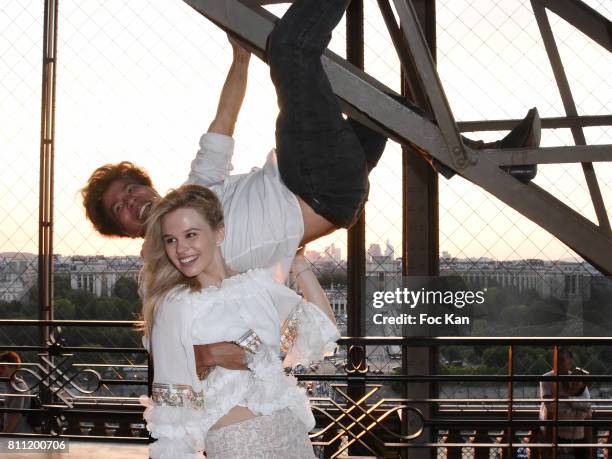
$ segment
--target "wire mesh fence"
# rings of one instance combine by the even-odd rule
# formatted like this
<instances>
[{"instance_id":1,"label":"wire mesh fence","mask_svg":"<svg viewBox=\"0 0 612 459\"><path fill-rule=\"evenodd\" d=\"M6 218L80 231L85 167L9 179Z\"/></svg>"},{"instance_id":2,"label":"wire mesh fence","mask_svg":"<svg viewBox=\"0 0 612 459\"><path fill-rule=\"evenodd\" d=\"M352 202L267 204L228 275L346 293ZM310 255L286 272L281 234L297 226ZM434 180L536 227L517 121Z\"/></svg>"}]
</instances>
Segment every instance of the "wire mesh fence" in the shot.
<instances>
[{"instance_id":1,"label":"wire mesh fence","mask_svg":"<svg viewBox=\"0 0 612 459\"><path fill-rule=\"evenodd\" d=\"M78 192L94 167L127 159L147 168L161 194L185 181L200 138L215 113L218 95L232 56L225 34L181 2L61 1L58 38L55 194L55 314L57 319L132 320L138 311L137 278L141 240L100 237L85 219ZM553 298L557 313L566 315L571 302L589 323L609 324L601 305L607 288L604 280L571 249L532 222L457 175L448 181L440 177L440 272L459 276L475 287L480 281L500 291L500 310L487 312L511 321L526 314L519 306L534 307L547 287L575 282L578 289ZM506 2L482 0L437 2L437 67L456 120L521 119L529 108L536 105L543 119L566 115L529 1ZM6 0L0 12L0 92L2 127L0 134L3 165L0 176L0 319L37 318L38 177L43 6L39 2ZM401 284L402 184L402 147L390 141L380 162L371 175L371 193L366 209L367 297L376 289L388 289ZM612 93L610 54L552 13L548 13L579 115L609 115ZM250 64L249 87L235 135L234 173L248 172L252 166L261 166L274 143L276 100L266 65L255 58ZM346 298L346 232L339 231L309 246L307 255L329 295L342 332L346 330L348 308ZM365 1L365 70L399 93L401 83L399 62L375 2ZM540 165L534 182L594 222L596 218L580 164L548 165ZM139 346L138 333L128 330L98 334L77 327L67 337L69 344L126 347ZM492 371L503 371L503 363L476 358L474 350L448 349L439 353L440 369L469 372L486 365ZM370 373L397 374L399 350L381 346L369 348ZM606 162L594 165L608 213L612 212L612 170ZM570 129L543 130L542 146L573 145ZM610 126L584 128L588 144L612 144ZM0 329L3 343L38 344L38 335ZM580 362L598 374L607 374L610 368L605 357ZM334 34L331 50L345 56L344 21ZM338 355L331 367L325 364L310 371L343 373L346 356ZM469 132L464 135L488 141L502 137L506 132ZM604 0L585 2L610 19L612 8ZM482 336L492 331L486 317L476 324ZM443 389L443 395L450 398L463 394L463 387ZM541 366L525 366L524 372L542 372L543 357L536 357ZM287 6L272 5L268 9L280 16ZM112 365L118 362L107 356L99 363ZM366 327L368 334L387 332ZM124 355L129 364L143 364ZM526 297L534 289L540 296Z\"/></svg>"}]
</instances>

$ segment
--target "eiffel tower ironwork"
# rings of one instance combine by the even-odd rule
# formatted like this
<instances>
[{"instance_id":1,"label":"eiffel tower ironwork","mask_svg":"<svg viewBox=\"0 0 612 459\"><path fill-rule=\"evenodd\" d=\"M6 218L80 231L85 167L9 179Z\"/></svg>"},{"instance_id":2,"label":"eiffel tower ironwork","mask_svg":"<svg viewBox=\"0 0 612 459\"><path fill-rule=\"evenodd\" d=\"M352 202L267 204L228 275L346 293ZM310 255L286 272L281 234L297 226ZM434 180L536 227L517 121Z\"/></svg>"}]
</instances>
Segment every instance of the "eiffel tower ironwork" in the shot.
<instances>
[{"instance_id":1,"label":"eiffel tower ironwork","mask_svg":"<svg viewBox=\"0 0 612 459\"><path fill-rule=\"evenodd\" d=\"M532 4L567 114L565 118L543 120L543 127L570 126L577 146L473 150L463 144L443 88L411 2L407 0L377 0L403 67L417 74L420 88L428 101L435 123L401 103L399 95L369 75L328 50L322 60L332 86L345 112L359 121L379 130L400 143L418 147L465 178L493 195L562 241L605 274L612 274L612 231L592 162L612 160L612 145L587 146L582 129L589 123L578 116L545 10L553 11L608 51L612 51L611 22L579 0L532 0ZM267 38L277 18L261 6L265 4L284 2L265 0L183 0L189 5L229 33L238 37L260 57L264 59ZM594 223L567 205L560 199L533 183L522 183L499 166L537 164L582 163L586 181L599 224ZM602 125L611 125L610 116L604 116L590 121ZM507 127L508 122L491 122L495 125ZM391 11L392 3L400 23Z\"/></svg>"}]
</instances>

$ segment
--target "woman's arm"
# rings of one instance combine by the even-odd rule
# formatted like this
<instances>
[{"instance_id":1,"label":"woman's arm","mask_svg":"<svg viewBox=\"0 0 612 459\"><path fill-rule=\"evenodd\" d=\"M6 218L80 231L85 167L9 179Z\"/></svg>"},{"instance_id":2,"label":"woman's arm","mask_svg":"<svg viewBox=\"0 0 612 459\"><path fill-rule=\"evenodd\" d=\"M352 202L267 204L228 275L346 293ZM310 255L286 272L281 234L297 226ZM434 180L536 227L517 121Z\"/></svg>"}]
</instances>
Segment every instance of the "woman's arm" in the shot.
<instances>
[{"instance_id":1,"label":"woman's arm","mask_svg":"<svg viewBox=\"0 0 612 459\"><path fill-rule=\"evenodd\" d=\"M313 272L311 263L307 261L303 254L304 250L303 247L296 255L291 267L291 272L299 288L302 292L305 300L317 306L330 320L336 326L336 320L327 297Z\"/></svg>"}]
</instances>

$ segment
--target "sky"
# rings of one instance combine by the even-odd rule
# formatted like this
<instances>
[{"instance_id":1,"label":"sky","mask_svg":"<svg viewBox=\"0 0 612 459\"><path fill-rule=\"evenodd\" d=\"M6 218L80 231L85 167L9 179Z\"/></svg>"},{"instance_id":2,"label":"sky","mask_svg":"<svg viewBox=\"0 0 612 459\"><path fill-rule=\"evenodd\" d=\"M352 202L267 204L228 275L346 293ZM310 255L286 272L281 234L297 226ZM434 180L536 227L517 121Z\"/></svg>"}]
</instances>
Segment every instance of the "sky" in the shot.
<instances>
[{"instance_id":1,"label":"sky","mask_svg":"<svg viewBox=\"0 0 612 459\"><path fill-rule=\"evenodd\" d=\"M60 5L56 104L54 244L56 254L138 254L141 242L100 238L83 216L78 193L91 171L101 164L128 159L148 169L161 193L184 182L200 136L212 119L232 53L223 32L180 1L61 0ZM456 120L522 118L530 107L537 106L542 117L563 116L564 112L528 0L438 2L438 69ZM0 158L0 251L38 252L38 176L40 144L40 108L42 21L42 2L31 0L3 0L0 12ZM457 176L450 180L440 179L440 250L461 257L568 259L576 256L564 244L490 195ZM609 115L612 104L612 61L610 54L550 12L549 15L580 114ZM266 65L253 57L250 69L248 90L235 135L234 173L242 173L262 164L274 143L274 121L278 110ZM367 244L391 242L398 250L401 244L401 149L391 142L372 176L371 196L366 208ZM366 0L366 71L399 92L399 65L373 0ZM593 221L594 215L580 165L541 165L535 182ZM612 213L612 167L608 162L595 165L608 213ZM568 130L545 130L541 145L572 145L572 139ZM612 127L585 129L588 143L612 143ZM342 247L346 242L343 230L309 247L320 250L333 242ZM339 26L330 48L343 55L344 25ZM612 4L603 0L586 2L608 17L612 17ZM469 136L491 140L505 133L476 133ZM271 10L280 15L285 7L274 6Z\"/></svg>"}]
</instances>

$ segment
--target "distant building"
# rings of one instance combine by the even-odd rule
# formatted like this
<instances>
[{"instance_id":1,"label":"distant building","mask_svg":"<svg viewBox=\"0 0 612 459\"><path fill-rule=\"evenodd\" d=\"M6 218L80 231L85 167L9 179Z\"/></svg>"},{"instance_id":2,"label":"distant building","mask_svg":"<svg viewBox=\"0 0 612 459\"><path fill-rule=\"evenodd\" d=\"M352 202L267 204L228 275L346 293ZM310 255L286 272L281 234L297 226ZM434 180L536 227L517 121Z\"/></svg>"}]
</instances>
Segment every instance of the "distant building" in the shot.
<instances>
[{"instance_id":1,"label":"distant building","mask_svg":"<svg viewBox=\"0 0 612 459\"><path fill-rule=\"evenodd\" d=\"M367 252L370 257L381 257L382 253L381 248L379 244L373 244L375 243L371 244L370 245Z\"/></svg>"},{"instance_id":2,"label":"distant building","mask_svg":"<svg viewBox=\"0 0 612 459\"><path fill-rule=\"evenodd\" d=\"M310 263L315 264L319 262L322 258L322 256L318 251L314 250L308 250L304 253L306 258Z\"/></svg>"},{"instance_id":3,"label":"distant building","mask_svg":"<svg viewBox=\"0 0 612 459\"><path fill-rule=\"evenodd\" d=\"M338 263L342 261L341 248L337 247L332 243L331 245L325 248L325 258L329 260L329 261L333 261Z\"/></svg>"},{"instance_id":4,"label":"distant building","mask_svg":"<svg viewBox=\"0 0 612 459\"><path fill-rule=\"evenodd\" d=\"M387 239L386 244L385 252L384 254L385 256L393 258L394 256L394 248L390 241L388 240Z\"/></svg>"},{"instance_id":5,"label":"distant building","mask_svg":"<svg viewBox=\"0 0 612 459\"><path fill-rule=\"evenodd\" d=\"M401 259L394 259L392 255L374 256L370 255L366 262L365 286L366 310L365 322L367 335L378 336L401 336L401 326L375 324L372 316L376 313L382 313L387 316L391 316L401 312L401 306L394 304L387 304L383 309L379 310L372 307L372 300L375 292L393 292L398 288L402 288ZM392 246L390 252L393 252Z\"/></svg>"},{"instance_id":6,"label":"distant building","mask_svg":"<svg viewBox=\"0 0 612 459\"><path fill-rule=\"evenodd\" d=\"M496 286L504 288L514 287L521 293L527 290L535 290L543 298L555 298L560 300L573 302L590 300L591 294L591 278L595 274L587 263L583 262L546 261L534 259L502 261L486 259L460 259L450 258L443 261L440 268L440 275L456 275L462 277L471 288L485 288Z\"/></svg>"},{"instance_id":7,"label":"distant building","mask_svg":"<svg viewBox=\"0 0 612 459\"><path fill-rule=\"evenodd\" d=\"M0 256L0 301L21 301L37 283L38 263L38 259L37 255L26 253L2 253Z\"/></svg>"},{"instance_id":8,"label":"distant building","mask_svg":"<svg viewBox=\"0 0 612 459\"><path fill-rule=\"evenodd\" d=\"M329 289L325 289L325 293L330 303L333 312L335 316L342 316L347 315L347 293L345 287L342 290L335 288L333 286Z\"/></svg>"},{"instance_id":9,"label":"distant building","mask_svg":"<svg viewBox=\"0 0 612 459\"><path fill-rule=\"evenodd\" d=\"M103 256L74 256L70 257L62 257L56 264L55 270L57 274L64 274L70 276L70 285L72 289L86 290L98 297L107 296L112 296L114 287L118 280L122 278L128 278L138 281L139 274L142 268L142 259L138 256L107 257Z\"/></svg>"}]
</instances>

